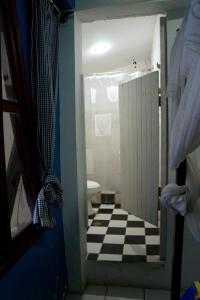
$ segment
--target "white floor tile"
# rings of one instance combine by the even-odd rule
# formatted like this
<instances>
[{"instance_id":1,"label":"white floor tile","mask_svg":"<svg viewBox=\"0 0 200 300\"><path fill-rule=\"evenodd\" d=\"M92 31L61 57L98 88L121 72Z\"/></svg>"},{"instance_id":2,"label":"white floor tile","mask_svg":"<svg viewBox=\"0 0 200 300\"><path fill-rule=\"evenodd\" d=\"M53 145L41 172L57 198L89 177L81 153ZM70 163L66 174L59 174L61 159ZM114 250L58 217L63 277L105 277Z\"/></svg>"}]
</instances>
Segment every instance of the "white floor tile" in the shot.
<instances>
[{"instance_id":1,"label":"white floor tile","mask_svg":"<svg viewBox=\"0 0 200 300\"><path fill-rule=\"evenodd\" d=\"M157 236L146 236L145 238L146 240L146 244L151 245L159 245L160 243L160 236L159 235Z\"/></svg>"},{"instance_id":2,"label":"white floor tile","mask_svg":"<svg viewBox=\"0 0 200 300\"><path fill-rule=\"evenodd\" d=\"M98 214L93 218L96 220L110 220L112 215L110 214Z\"/></svg>"},{"instance_id":3,"label":"white floor tile","mask_svg":"<svg viewBox=\"0 0 200 300\"><path fill-rule=\"evenodd\" d=\"M113 214L118 214L125 215L129 214L127 212L121 209L114 209Z\"/></svg>"},{"instance_id":4,"label":"white floor tile","mask_svg":"<svg viewBox=\"0 0 200 300\"><path fill-rule=\"evenodd\" d=\"M104 239L103 243L110 244L124 244L125 236L123 235L106 235Z\"/></svg>"},{"instance_id":5,"label":"white floor tile","mask_svg":"<svg viewBox=\"0 0 200 300\"><path fill-rule=\"evenodd\" d=\"M102 245L101 243L87 243L87 252L90 253L96 254L100 253L100 252Z\"/></svg>"},{"instance_id":6,"label":"white floor tile","mask_svg":"<svg viewBox=\"0 0 200 300\"><path fill-rule=\"evenodd\" d=\"M128 244L126 244L124 245L123 254L126 255L146 255L146 245L129 244Z\"/></svg>"},{"instance_id":7,"label":"white floor tile","mask_svg":"<svg viewBox=\"0 0 200 300\"><path fill-rule=\"evenodd\" d=\"M143 291L144 290L135 288L121 287L108 287L107 296L106 295L106 300L140 300L144 300L143 295Z\"/></svg>"},{"instance_id":8,"label":"white floor tile","mask_svg":"<svg viewBox=\"0 0 200 300\"><path fill-rule=\"evenodd\" d=\"M115 205L113 204L103 204L99 207L102 209L114 209Z\"/></svg>"},{"instance_id":9,"label":"white floor tile","mask_svg":"<svg viewBox=\"0 0 200 300\"><path fill-rule=\"evenodd\" d=\"M88 219L88 226L90 226L93 220L92 219Z\"/></svg>"},{"instance_id":10,"label":"white floor tile","mask_svg":"<svg viewBox=\"0 0 200 300\"><path fill-rule=\"evenodd\" d=\"M83 300L104 300L105 298L105 296L107 288L106 286L90 285L86 288L86 289Z\"/></svg>"},{"instance_id":11,"label":"white floor tile","mask_svg":"<svg viewBox=\"0 0 200 300\"><path fill-rule=\"evenodd\" d=\"M166 291L156 290L145 290L145 300L170 300L170 292Z\"/></svg>"},{"instance_id":12,"label":"white floor tile","mask_svg":"<svg viewBox=\"0 0 200 300\"><path fill-rule=\"evenodd\" d=\"M160 256L156 255L147 255L147 262L160 262Z\"/></svg>"},{"instance_id":13,"label":"white floor tile","mask_svg":"<svg viewBox=\"0 0 200 300\"><path fill-rule=\"evenodd\" d=\"M110 254L100 254L98 257L98 261L122 261L122 255Z\"/></svg>"},{"instance_id":14,"label":"white floor tile","mask_svg":"<svg viewBox=\"0 0 200 300\"><path fill-rule=\"evenodd\" d=\"M104 234L102 235L106 234L107 230L107 227L93 226L92 226L89 228L87 233L90 234Z\"/></svg>"},{"instance_id":15,"label":"white floor tile","mask_svg":"<svg viewBox=\"0 0 200 300\"><path fill-rule=\"evenodd\" d=\"M149 223L150 222L145 222L145 228L158 228L154 225Z\"/></svg>"},{"instance_id":16,"label":"white floor tile","mask_svg":"<svg viewBox=\"0 0 200 300\"><path fill-rule=\"evenodd\" d=\"M131 221L144 221L142 219L133 215L128 215L128 220Z\"/></svg>"},{"instance_id":17,"label":"white floor tile","mask_svg":"<svg viewBox=\"0 0 200 300\"><path fill-rule=\"evenodd\" d=\"M126 235L134 235L138 236L145 235L145 229L143 228L138 228L140 227L136 228L130 228L132 227L128 228L130 227L126 228Z\"/></svg>"},{"instance_id":18,"label":"white floor tile","mask_svg":"<svg viewBox=\"0 0 200 300\"><path fill-rule=\"evenodd\" d=\"M109 227L116 227L125 228L127 224L127 221L113 220L112 219L109 223Z\"/></svg>"}]
</instances>

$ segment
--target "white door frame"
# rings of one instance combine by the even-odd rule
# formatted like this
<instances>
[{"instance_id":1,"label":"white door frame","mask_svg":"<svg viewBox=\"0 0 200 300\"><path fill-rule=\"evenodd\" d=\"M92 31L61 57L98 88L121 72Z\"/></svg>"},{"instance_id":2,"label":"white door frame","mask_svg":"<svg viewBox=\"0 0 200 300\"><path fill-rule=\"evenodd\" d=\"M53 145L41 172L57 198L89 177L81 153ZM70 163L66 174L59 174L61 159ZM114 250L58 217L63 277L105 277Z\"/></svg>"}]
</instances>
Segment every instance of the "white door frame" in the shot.
<instances>
[{"instance_id":1,"label":"white door frame","mask_svg":"<svg viewBox=\"0 0 200 300\"><path fill-rule=\"evenodd\" d=\"M161 64L160 70L161 72L161 81L160 79L161 85L161 188L164 188L168 182L168 101L166 96L167 80L167 17L161 17L160 22L160 42ZM160 258L163 260L167 259L166 258L167 224L167 210L161 206L161 212L160 235Z\"/></svg>"},{"instance_id":2,"label":"white door frame","mask_svg":"<svg viewBox=\"0 0 200 300\"><path fill-rule=\"evenodd\" d=\"M87 196L86 175L85 141L84 104L83 98L82 69L82 61L81 24L76 14L69 18L67 23L61 25L60 32L59 74L60 106L60 111L61 167L61 180L63 191L63 218L64 236L65 250L68 284L68 290L72 292L83 292L86 282L86 234L87 230L86 215Z\"/></svg>"},{"instance_id":3,"label":"white door frame","mask_svg":"<svg viewBox=\"0 0 200 300\"><path fill-rule=\"evenodd\" d=\"M109 277L111 274L113 278L111 283L118 282L122 284L137 284L131 272L135 272L142 275L138 277L138 286L140 286L140 280L144 281L142 265L133 267L130 265L116 266L116 270L120 269L122 272L118 272L119 277L116 282L115 272L106 276L104 266L108 270L115 267L108 264L98 264L98 270L96 269L97 265L93 265L86 261L86 245L87 225L85 219L87 213L86 188L86 169L84 119L84 114L81 79L81 69L82 65L81 54L82 49L81 42L81 23L76 13L68 21L66 25L61 25L60 40L60 110L61 157L61 178L63 189L63 196L64 200L63 215L64 237L66 261L68 276L68 290L75 292L79 292L83 291L87 280L101 283L106 279L109 284ZM163 280L163 287L167 279L166 274L162 274L163 264L160 264L156 267L155 265L147 267L146 275L150 277L152 270L157 268L161 271L160 276ZM163 110L163 115L167 116L167 105ZM166 220L163 218L162 226L166 226ZM167 179L166 166L165 175L165 180L163 179L162 183ZM162 236L164 242L164 234L168 229L164 230ZM165 251L161 251L163 259ZM156 281L155 276L152 276L152 280ZM124 16L122 11L119 18ZM92 273L95 269L96 274ZM161 30L161 36L164 31ZM151 281L149 283L152 287Z\"/></svg>"}]
</instances>

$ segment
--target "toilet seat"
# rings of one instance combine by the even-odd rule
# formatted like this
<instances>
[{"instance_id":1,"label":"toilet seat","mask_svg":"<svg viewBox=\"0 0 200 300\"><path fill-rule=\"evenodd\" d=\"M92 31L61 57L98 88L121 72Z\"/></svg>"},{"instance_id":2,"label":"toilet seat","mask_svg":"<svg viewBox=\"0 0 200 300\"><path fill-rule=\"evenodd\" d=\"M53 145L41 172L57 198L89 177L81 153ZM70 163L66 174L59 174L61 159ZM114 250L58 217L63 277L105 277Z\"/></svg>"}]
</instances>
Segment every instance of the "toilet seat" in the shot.
<instances>
[{"instance_id":1,"label":"toilet seat","mask_svg":"<svg viewBox=\"0 0 200 300\"><path fill-rule=\"evenodd\" d=\"M87 180L87 190L88 206L88 216L95 214L95 213L92 208L92 202L97 193L100 192L100 187L99 183L95 182L96 181Z\"/></svg>"},{"instance_id":2,"label":"toilet seat","mask_svg":"<svg viewBox=\"0 0 200 300\"><path fill-rule=\"evenodd\" d=\"M100 189L100 186L97 182L88 180L87 183L87 189Z\"/></svg>"}]
</instances>

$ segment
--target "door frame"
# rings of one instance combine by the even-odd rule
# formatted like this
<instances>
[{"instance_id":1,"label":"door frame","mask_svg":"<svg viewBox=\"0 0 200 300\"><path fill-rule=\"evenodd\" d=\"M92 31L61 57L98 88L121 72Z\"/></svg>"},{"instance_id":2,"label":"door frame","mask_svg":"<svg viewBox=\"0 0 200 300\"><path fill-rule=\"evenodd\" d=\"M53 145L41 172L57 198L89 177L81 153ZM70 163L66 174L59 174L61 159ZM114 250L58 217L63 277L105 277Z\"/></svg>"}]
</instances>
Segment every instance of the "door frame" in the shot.
<instances>
[{"instance_id":1,"label":"door frame","mask_svg":"<svg viewBox=\"0 0 200 300\"><path fill-rule=\"evenodd\" d=\"M67 291L79 293L83 292L86 284L86 258L87 232L86 213L87 197L85 143L83 94L82 77L81 78L82 68L82 55L81 32L81 24L79 19L75 13L69 17L67 24L61 24L60 29L59 69L59 87L60 109L60 139L61 175L61 180L63 191L63 222L64 240L67 275Z\"/></svg>"},{"instance_id":2,"label":"door frame","mask_svg":"<svg viewBox=\"0 0 200 300\"><path fill-rule=\"evenodd\" d=\"M63 220L64 232L64 237L66 261L68 274L68 289L73 292L82 292L88 279L91 283L90 273L94 283L101 282L98 278L102 273L105 280L105 267L110 270L115 267L109 264L103 263L98 266L92 262L86 261L86 240L87 235L85 217L87 213L86 188L86 178L85 174L86 156L80 151L83 151L84 141L78 139L77 130L79 131L78 136L82 130L84 138L84 126L83 122L84 116L84 111L78 110L78 102L84 100L80 94L81 76L81 65L82 63L80 55L82 49L80 32L81 22L79 16L76 12L69 20L66 25L62 25L61 33L62 37L60 59L60 87L61 121L60 128L61 138L61 178L64 194ZM167 125L162 127L163 140L166 142L162 147L163 161L167 164L162 167L162 185L164 186L167 181L168 157L167 159L168 148L167 131L168 133L167 103L165 95L166 81L166 67L167 63L166 56L166 34L163 36L166 31L166 20L162 20L161 35L161 78L162 86L161 90L163 107L162 108L162 115ZM167 227L166 211L162 211L161 232L162 245L161 250L162 259L165 259L165 255ZM142 263L134 267L125 263L124 266L116 266L123 270L128 277L125 283L120 279L121 284L134 283L130 281L135 267L138 272L142 272ZM163 266L163 262L153 265L149 264L147 275L150 275L153 269L157 268L160 270ZM118 18L125 17L122 10ZM159 276L163 278L163 283L166 279L165 276ZM73 199L73 203L68 200ZM78 173L81 169L81 175ZM120 271L118 276L122 275ZM113 283L116 282L113 277Z\"/></svg>"},{"instance_id":3,"label":"door frame","mask_svg":"<svg viewBox=\"0 0 200 300\"><path fill-rule=\"evenodd\" d=\"M166 96L167 80L167 17L160 17L160 47L161 59L160 74L161 96L161 190L167 185L168 181L168 144L169 146L168 137L168 100ZM161 206L161 211L160 234L160 260L166 260L167 232L167 209Z\"/></svg>"}]
</instances>

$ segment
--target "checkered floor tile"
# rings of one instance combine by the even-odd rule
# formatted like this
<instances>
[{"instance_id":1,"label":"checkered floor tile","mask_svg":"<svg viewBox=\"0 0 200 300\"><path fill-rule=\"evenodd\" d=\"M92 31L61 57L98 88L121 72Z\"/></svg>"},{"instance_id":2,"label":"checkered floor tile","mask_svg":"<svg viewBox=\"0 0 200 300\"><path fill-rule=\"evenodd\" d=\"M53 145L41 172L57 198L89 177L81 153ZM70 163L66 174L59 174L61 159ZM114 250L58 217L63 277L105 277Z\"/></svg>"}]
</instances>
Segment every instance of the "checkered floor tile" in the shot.
<instances>
[{"instance_id":1,"label":"checkered floor tile","mask_svg":"<svg viewBox=\"0 0 200 300\"><path fill-rule=\"evenodd\" d=\"M119 205L111 205L103 204L99 205L95 204L93 208L96 214L93 216L89 217L88 224L87 240L88 260L108 261L131 262L155 262L159 261L159 251L160 243L159 228L133 215L128 214L127 212L121 209Z\"/></svg>"}]
</instances>

